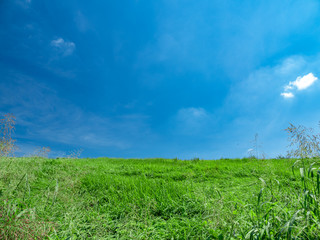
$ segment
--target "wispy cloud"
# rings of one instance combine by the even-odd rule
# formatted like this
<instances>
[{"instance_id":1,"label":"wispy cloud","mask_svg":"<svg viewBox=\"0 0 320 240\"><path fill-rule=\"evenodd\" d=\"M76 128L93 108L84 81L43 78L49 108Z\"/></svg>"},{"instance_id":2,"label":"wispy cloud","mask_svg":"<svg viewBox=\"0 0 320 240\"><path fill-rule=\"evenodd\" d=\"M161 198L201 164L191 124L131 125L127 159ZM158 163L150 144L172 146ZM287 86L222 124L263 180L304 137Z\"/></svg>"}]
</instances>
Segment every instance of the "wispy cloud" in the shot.
<instances>
[{"instance_id":1,"label":"wispy cloud","mask_svg":"<svg viewBox=\"0 0 320 240\"><path fill-rule=\"evenodd\" d=\"M153 137L148 124L148 116L136 114L113 116L103 116L93 113L87 113L78 106L59 96L57 92L44 83L39 82L32 78L21 74L11 73L5 78L10 78L10 84L0 83L0 108L12 113L17 117L17 126L20 130L16 132L16 138L22 142L35 146L40 144L53 146L52 150L59 151L59 147L54 148L55 145L64 146L71 148L83 148L86 150L92 150L104 152L103 154L122 152L124 148L129 151L137 146L138 142L140 145L147 144L145 140ZM23 152L26 154L31 152Z\"/></svg>"},{"instance_id":2,"label":"wispy cloud","mask_svg":"<svg viewBox=\"0 0 320 240\"><path fill-rule=\"evenodd\" d=\"M295 81L291 82L289 82L289 84L284 87L284 92L281 93L281 97L282 96L285 98L290 98L294 97L294 93L293 95L292 91L297 90L299 91L304 90L308 88L314 84L318 79L319 78L315 77L313 73L308 73L310 74L304 75L302 78L301 76L297 77Z\"/></svg>"},{"instance_id":3,"label":"wispy cloud","mask_svg":"<svg viewBox=\"0 0 320 240\"><path fill-rule=\"evenodd\" d=\"M82 32L86 32L90 27L90 25L87 19L81 11L78 11L75 16L74 19L75 22L78 29Z\"/></svg>"},{"instance_id":4,"label":"wispy cloud","mask_svg":"<svg viewBox=\"0 0 320 240\"><path fill-rule=\"evenodd\" d=\"M25 9L29 9L29 8L31 4L31 0L16 0L15 3L19 6Z\"/></svg>"},{"instance_id":5,"label":"wispy cloud","mask_svg":"<svg viewBox=\"0 0 320 240\"><path fill-rule=\"evenodd\" d=\"M51 46L55 48L61 52L64 56L68 56L72 54L74 51L76 47L75 43L70 41L66 41L62 38L58 38L56 39L51 41Z\"/></svg>"},{"instance_id":6,"label":"wispy cloud","mask_svg":"<svg viewBox=\"0 0 320 240\"><path fill-rule=\"evenodd\" d=\"M198 133L205 129L207 125L210 121L214 121L211 119L211 115L204 108L198 107L200 108L191 107L189 108L183 108L179 109L175 117L175 123L176 129L180 134L187 135L193 135Z\"/></svg>"},{"instance_id":7,"label":"wispy cloud","mask_svg":"<svg viewBox=\"0 0 320 240\"><path fill-rule=\"evenodd\" d=\"M207 112L202 108L196 108L192 107L190 108L184 108L179 110L178 115L182 120L191 119L202 119L207 117Z\"/></svg>"},{"instance_id":8,"label":"wispy cloud","mask_svg":"<svg viewBox=\"0 0 320 240\"><path fill-rule=\"evenodd\" d=\"M270 57L285 47L287 43L286 38L317 16L317 8L319 3L315 1L301 2L297 1L289 6L285 1L278 4L271 4L267 1L257 4L247 3L230 5L226 3L208 4L216 1L202 1L196 4L192 3L185 4L180 0L176 1L166 0L165 3L168 10L158 16L157 20L158 25L154 39L141 50L137 58L137 68L142 68L144 73L151 66L168 65L172 72L180 73L183 68L189 71L199 71L207 77L212 79L216 70L224 71L226 75L236 79L240 77L246 77L266 56ZM203 9L207 9L211 14L204 14ZM303 16L299 12L309 12ZM237 13L232 15L232 10Z\"/></svg>"}]
</instances>

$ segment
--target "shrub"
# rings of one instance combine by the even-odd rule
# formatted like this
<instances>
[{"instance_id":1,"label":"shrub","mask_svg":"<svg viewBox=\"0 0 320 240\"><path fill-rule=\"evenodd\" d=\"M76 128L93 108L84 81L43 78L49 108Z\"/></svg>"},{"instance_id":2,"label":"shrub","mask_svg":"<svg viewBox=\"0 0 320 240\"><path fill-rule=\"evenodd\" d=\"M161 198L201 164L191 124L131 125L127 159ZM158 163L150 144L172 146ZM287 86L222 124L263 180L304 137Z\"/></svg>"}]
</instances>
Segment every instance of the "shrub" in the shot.
<instances>
[{"instance_id":1,"label":"shrub","mask_svg":"<svg viewBox=\"0 0 320 240\"><path fill-rule=\"evenodd\" d=\"M0 117L0 156L8 156L12 155L15 149L15 140L12 139L12 134L14 131L15 127L15 117L11 114L2 114Z\"/></svg>"}]
</instances>

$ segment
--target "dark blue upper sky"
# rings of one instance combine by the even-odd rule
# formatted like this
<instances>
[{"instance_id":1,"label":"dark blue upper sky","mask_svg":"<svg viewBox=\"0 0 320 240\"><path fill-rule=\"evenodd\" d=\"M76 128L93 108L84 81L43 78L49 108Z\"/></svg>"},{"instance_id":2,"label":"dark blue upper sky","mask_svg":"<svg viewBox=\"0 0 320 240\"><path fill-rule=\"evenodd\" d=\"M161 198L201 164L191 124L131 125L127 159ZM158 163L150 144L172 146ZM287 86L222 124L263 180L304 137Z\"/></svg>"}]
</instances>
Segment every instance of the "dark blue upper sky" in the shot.
<instances>
[{"instance_id":1,"label":"dark blue upper sky","mask_svg":"<svg viewBox=\"0 0 320 240\"><path fill-rule=\"evenodd\" d=\"M320 119L320 87L318 79L320 75L320 2L304 0L264 1L208 0L201 1L177 0L152 1L146 0L100 1L86 1L0 0L0 113L12 112L17 118L15 135L20 155L31 153L39 146L49 146L52 150L52 156L60 156L73 149L83 148L85 157L109 156L114 157L171 157L188 158L197 157L210 159L248 156L248 149L252 148L254 136L258 132L260 149L269 158L286 152L287 136L284 130L291 123L315 127Z\"/></svg>"}]
</instances>

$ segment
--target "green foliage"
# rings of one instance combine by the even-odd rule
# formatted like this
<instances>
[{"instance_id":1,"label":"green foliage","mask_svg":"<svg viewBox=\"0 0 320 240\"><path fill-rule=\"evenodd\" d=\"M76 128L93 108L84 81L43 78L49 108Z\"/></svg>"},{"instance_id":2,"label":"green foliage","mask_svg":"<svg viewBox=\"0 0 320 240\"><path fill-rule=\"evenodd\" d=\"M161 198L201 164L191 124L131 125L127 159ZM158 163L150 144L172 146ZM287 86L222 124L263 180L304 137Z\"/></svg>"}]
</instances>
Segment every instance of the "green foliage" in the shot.
<instances>
[{"instance_id":1,"label":"green foliage","mask_svg":"<svg viewBox=\"0 0 320 240\"><path fill-rule=\"evenodd\" d=\"M16 158L12 160L2 158L0 162L0 227L1 231L0 239L41 239L45 238L56 239L188 239L316 239L320 233L319 192L320 187L319 162L310 159L292 160L265 160L247 159L207 161L203 160L184 161L176 159L148 159L144 160L134 159L76 159Z\"/></svg>"},{"instance_id":2,"label":"green foliage","mask_svg":"<svg viewBox=\"0 0 320 240\"><path fill-rule=\"evenodd\" d=\"M29 197L31 192L29 179L27 173L23 174L22 177L12 184L10 183L13 179L9 170L11 164L13 163L12 158L9 162L8 158L2 158L7 165L1 166L0 175L0 239L43 239L48 237L48 233L54 231L54 224L49 222L43 221L36 215L36 207L31 208L29 203L25 200ZM15 198L14 196L18 189L22 189L24 195L23 198Z\"/></svg>"}]
</instances>

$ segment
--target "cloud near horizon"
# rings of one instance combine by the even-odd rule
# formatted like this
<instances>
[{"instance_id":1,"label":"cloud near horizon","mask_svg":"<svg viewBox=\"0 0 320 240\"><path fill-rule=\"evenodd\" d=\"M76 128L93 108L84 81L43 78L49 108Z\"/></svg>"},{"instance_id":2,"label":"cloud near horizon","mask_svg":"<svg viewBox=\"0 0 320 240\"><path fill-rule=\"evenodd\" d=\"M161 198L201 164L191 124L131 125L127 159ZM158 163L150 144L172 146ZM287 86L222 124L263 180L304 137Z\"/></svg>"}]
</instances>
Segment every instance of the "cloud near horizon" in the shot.
<instances>
[{"instance_id":1,"label":"cloud near horizon","mask_svg":"<svg viewBox=\"0 0 320 240\"><path fill-rule=\"evenodd\" d=\"M294 94L292 92L292 90L297 90L299 91L304 90L308 88L312 85L315 84L313 83L319 79L313 75L315 74L313 74L312 72L302 77L301 76L297 77L295 81L291 82L289 82L289 84L284 87L284 92L281 93L281 97L282 96L285 98L290 98L294 97Z\"/></svg>"}]
</instances>

